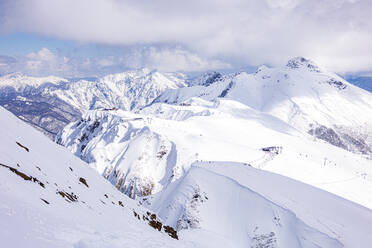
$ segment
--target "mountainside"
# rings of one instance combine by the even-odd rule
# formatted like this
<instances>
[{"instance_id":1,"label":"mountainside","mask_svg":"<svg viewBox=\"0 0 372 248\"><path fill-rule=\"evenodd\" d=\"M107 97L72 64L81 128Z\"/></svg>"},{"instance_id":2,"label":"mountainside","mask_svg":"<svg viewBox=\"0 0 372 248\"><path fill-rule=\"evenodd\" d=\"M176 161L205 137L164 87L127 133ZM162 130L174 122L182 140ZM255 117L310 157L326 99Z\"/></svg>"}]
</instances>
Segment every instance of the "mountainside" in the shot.
<instances>
[{"instance_id":1,"label":"mountainside","mask_svg":"<svg viewBox=\"0 0 372 248\"><path fill-rule=\"evenodd\" d=\"M150 221L149 211L123 195L98 174L84 163L62 147L54 143L40 133L24 123L7 111L0 107L0 118L3 124L0 130L0 195L0 238L2 247L115 247L119 244L130 247L146 247L150 246L165 247L189 247L184 241L177 242L168 235L163 226L159 232L150 227L151 221L161 221L154 216Z\"/></svg>"},{"instance_id":2,"label":"mountainside","mask_svg":"<svg viewBox=\"0 0 372 248\"><path fill-rule=\"evenodd\" d=\"M131 197L148 195L159 191L169 182L171 174L169 174L176 162L176 153L174 146L168 139L163 136L151 131L147 126L143 125L144 118L136 116L132 117L129 111L124 119L119 116L108 114L111 112L119 112L114 110L106 111L91 111L87 113L77 122L69 124L57 137L57 143L62 144L72 150L76 155L89 163L101 174L106 178L121 191Z\"/></svg>"},{"instance_id":3,"label":"mountainside","mask_svg":"<svg viewBox=\"0 0 372 248\"><path fill-rule=\"evenodd\" d=\"M12 112L20 118L26 121L52 138L67 124L77 119L87 110L101 108L108 109L119 108L127 110L136 110L150 103L159 95L167 89L173 89L184 86L184 75L175 73L162 73L145 69L133 71L110 75L100 78L95 81L79 80L73 80L69 82L65 79L54 77L39 78L31 77L27 77L20 74L7 75L0 78L0 105Z\"/></svg>"},{"instance_id":4,"label":"mountainside","mask_svg":"<svg viewBox=\"0 0 372 248\"><path fill-rule=\"evenodd\" d=\"M371 243L370 230L372 215L370 210L328 193L278 175L257 170L245 164L208 162L204 163L194 163L186 173L157 194L144 198L137 202L124 196L87 165L60 146L54 144L40 133L28 126L4 109L0 107L0 120L7 120L0 130L1 139L0 144L0 196L3 200L0 204L0 237L5 247L75 247L79 248L110 247L265 247L297 247L301 248L332 247L364 247ZM314 205L312 199L318 203L317 209L311 209ZM271 182L271 186L265 182Z\"/></svg>"},{"instance_id":5,"label":"mountainside","mask_svg":"<svg viewBox=\"0 0 372 248\"><path fill-rule=\"evenodd\" d=\"M335 74L324 71L311 61L301 58L293 58L284 68L269 68L262 65L253 75L244 72L219 78L210 84L193 86L175 90L168 90L154 101L175 104L181 104L194 97L198 97L210 101L215 101L219 98L231 99L242 103L256 110L277 117L300 131L308 133L315 137L326 141L334 145L350 151L365 154L372 154L372 94L350 84Z\"/></svg>"}]
</instances>

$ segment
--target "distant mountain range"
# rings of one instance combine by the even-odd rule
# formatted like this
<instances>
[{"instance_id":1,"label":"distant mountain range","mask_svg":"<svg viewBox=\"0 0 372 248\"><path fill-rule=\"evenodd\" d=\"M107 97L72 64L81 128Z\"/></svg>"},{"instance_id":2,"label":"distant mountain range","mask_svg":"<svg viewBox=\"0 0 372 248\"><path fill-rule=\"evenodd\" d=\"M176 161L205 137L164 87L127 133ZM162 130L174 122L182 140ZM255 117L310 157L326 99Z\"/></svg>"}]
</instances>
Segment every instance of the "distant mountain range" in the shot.
<instances>
[{"instance_id":1,"label":"distant mountain range","mask_svg":"<svg viewBox=\"0 0 372 248\"><path fill-rule=\"evenodd\" d=\"M109 109L118 108L128 110L135 110L148 104L165 90L184 86L185 76L179 73L162 73L145 69L133 71L110 75L90 81L90 78L69 80L56 77L50 77L38 78L25 76L19 73L7 75L0 77L0 105L12 112L20 118L24 120L43 132L53 139L58 132L66 125L70 122L78 119L86 111L92 109Z\"/></svg>"}]
</instances>

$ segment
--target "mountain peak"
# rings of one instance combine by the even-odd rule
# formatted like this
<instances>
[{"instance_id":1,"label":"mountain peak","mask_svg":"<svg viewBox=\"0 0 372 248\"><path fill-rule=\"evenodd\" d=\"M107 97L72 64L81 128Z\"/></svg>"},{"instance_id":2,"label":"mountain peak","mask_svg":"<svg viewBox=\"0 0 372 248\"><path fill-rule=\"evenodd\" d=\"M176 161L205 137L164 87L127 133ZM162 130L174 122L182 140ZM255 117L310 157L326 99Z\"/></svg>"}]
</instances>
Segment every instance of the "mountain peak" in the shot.
<instances>
[{"instance_id":1,"label":"mountain peak","mask_svg":"<svg viewBox=\"0 0 372 248\"><path fill-rule=\"evenodd\" d=\"M265 65L261 65L261 67L260 65L256 71L256 73L261 72L259 71L263 71L269 68Z\"/></svg>"},{"instance_id":2,"label":"mountain peak","mask_svg":"<svg viewBox=\"0 0 372 248\"><path fill-rule=\"evenodd\" d=\"M321 72L321 70L319 66L314 62L311 60L299 56L291 59L288 61L286 66L289 68L294 69L301 68L305 68L311 71L316 72Z\"/></svg>"},{"instance_id":3,"label":"mountain peak","mask_svg":"<svg viewBox=\"0 0 372 248\"><path fill-rule=\"evenodd\" d=\"M192 79L188 82L189 84L189 86L201 85L206 87L223 78L222 74L216 71L208 71L197 77Z\"/></svg>"}]
</instances>

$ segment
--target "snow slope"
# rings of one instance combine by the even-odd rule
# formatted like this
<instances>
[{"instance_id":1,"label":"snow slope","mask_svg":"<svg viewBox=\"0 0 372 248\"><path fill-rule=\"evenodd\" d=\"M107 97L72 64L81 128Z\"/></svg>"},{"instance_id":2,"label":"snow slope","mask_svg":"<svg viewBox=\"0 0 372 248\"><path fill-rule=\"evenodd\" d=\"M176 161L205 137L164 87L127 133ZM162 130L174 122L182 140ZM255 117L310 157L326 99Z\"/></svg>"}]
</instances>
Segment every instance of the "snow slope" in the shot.
<instances>
[{"instance_id":1,"label":"snow slope","mask_svg":"<svg viewBox=\"0 0 372 248\"><path fill-rule=\"evenodd\" d=\"M118 191L114 187L87 165L64 148L54 143L38 132L2 108L0 108L0 117L2 124L0 131L0 233L1 247L77 247L187 247L194 246L186 241L177 241L169 237L163 230L159 232L150 227L146 221L142 220L142 215L146 215L147 210L141 207ZM134 213L141 217L136 218Z\"/></svg>"},{"instance_id":2,"label":"snow slope","mask_svg":"<svg viewBox=\"0 0 372 248\"><path fill-rule=\"evenodd\" d=\"M372 211L363 207L305 184L271 173L258 170L244 164L227 162L196 162L181 180L177 181L161 193L146 201L148 206L162 217L166 223L176 226L180 229L196 228L226 236L231 242L228 247L244 247L244 243L249 243L251 247L337 247L341 245L338 241L345 247L368 247L371 242L370 234L372 230ZM237 218L226 218L226 211ZM311 224L312 228L304 224L301 220ZM313 229L321 230L324 234L317 232ZM287 231L296 233L288 235Z\"/></svg>"}]
</instances>

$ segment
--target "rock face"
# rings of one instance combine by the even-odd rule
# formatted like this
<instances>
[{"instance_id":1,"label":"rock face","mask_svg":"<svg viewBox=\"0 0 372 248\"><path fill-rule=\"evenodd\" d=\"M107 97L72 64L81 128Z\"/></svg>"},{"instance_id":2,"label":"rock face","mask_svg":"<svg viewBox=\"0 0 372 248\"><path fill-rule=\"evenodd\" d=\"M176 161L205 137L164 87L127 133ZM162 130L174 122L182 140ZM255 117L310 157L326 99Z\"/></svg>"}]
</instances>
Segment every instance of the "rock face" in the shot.
<instances>
[{"instance_id":1,"label":"rock face","mask_svg":"<svg viewBox=\"0 0 372 248\"><path fill-rule=\"evenodd\" d=\"M29 123L53 139L58 132L67 124L78 119L86 111L90 109L109 109L118 108L128 110L136 110L151 103L157 96L167 89L173 89L184 86L185 75L176 73L162 73L145 69L140 70L110 75L92 81L86 80L70 80L54 77L39 78L29 77L19 74L7 75L0 78L0 105L13 113L23 120Z\"/></svg>"},{"instance_id":2,"label":"rock face","mask_svg":"<svg viewBox=\"0 0 372 248\"><path fill-rule=\"evenodd\" d=\"M286 65L288 68L295 69L303 68L309 70L313 72L321 72L321 69L312 61L308 59L301 57L295 57L297 58L290 59Z\"/></svg>"},{"instance_id":3,"label":"rock face","mask_svg":"<svg viewBox=\"0 0 372 248\"><path fill-rule=\"evenodd\" d=\"M325 141L331 144L350 151L357 153L368 154L372 154L372 147L369 139L367 130L363 132L363 129L360 127L353 130L347 127L343 127L335 126L331 129L321 125L309 130L309 134L317 138Z\"/></svg>"}]
</instances>

